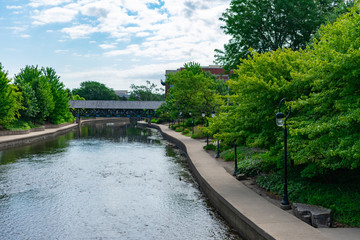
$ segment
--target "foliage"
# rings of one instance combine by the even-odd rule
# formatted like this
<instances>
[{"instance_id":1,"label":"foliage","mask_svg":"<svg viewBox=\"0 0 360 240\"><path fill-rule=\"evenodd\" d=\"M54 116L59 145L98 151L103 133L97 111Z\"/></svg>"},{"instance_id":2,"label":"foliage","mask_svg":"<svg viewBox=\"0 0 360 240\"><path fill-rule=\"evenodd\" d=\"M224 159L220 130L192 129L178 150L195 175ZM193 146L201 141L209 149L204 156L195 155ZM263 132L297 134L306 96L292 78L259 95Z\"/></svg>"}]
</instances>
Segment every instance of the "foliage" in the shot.
<instances>
[{"instance_id":1,"label":"foliage","mask_svg":"<svg viewBox=\"0 0 360 240\"><path fill-rule=\"evenodd\" d=\"M346 224L350 226L360 226L360 209L358 205L360 201L360 189L358 184L360 175L358 171L343 171L332 173L332 177L338 181L330 184L321 180L321 179L310 181L300 176L301 169L290 169L288 180L288 190L289 198L291 201L323 206L332 210L335 222L338 222ZM258 176L257 181L258 185L273 193L281 195L283 192L283 174L281 171L265 175L266 174Z\"/></svg>"},{"instance_id":2,"label":"foliage","mask_svg":"<svg viewBox=\"0 0 360 240\"><path fill-rule=\"evenodd\" d=\"M7 72L5 72L2 65L0 63L0 97L1 101L0 106L0 125L7 125L9 124L16 119L19 115L19 110L23 109L22 108L21 106L22 94L18 92L17 93L17 88L11 84L10 85L10 81L7 76Z\"/></svg>"},{"instance_id":3,"label":"foliage","mask_svg":"<svg viewBox=\"0 0 360 240\"><path fill-rule=\"evenodd\" d=\"M12 121L11 123L6 125L5 128L6 129L11 131L22 130L27 130L31 128L30 123L22 120L15 120L17 121Z\"/></svg>"},{"instance_id":4,"label":"foliage","mask_svg":"<svg viewBox=\"0 0 360 240\"><path fill-rule=\"evenodd\" d=\"M307 94L310 90L306 81L294 79L292 72L296 70L301 72L304 67L298 59L307 57L306 52L302 51L295 52L289 49L278 49L277 51L269 52L263 54L255 53L248 59L244 59L243 62L235 72L237 76L230 80L228 83L234 94L228 97L229 101L229 105L223 107L221 112L213 119L209 119L210 131L215 134L215 138L220 139L226 143L231 144L235 141L239 145L246 145L250 147L255 147L268 148L272 147L277 138L280 133L274 121L276 107L281 99L286 95L288 99L295 99L303 94Z\"/></svg>"},{"instance_id":5,"label":"foliage","mask_svg":"<svg viewBox=\"0 0 360 240\"><path fill-rule=\"evenodd\" d=\"M209 144L204 146L204 149L207 150L214 150L212 151L216 150L216 146L213 144L209 143Z\"/></svg>"},{"instance_id":6,"label":"foliage","mask_svg":"<svg viewBox=\"0 0 360 240\"><path fill-rule=\"evenodd\" d=\"M216 92L216 88L215 77L212 75L203 71L199 64L191 62L184 65L184 69L174 74L169 74L166 82L169 86L172 85L175 87L170 88L168 94L166 101L167 107L174 113L174 117L180 115L180 110L183 114L191 112L192 116L196 116L200 117L201 112L205 112L206 116L210 116L210 115L214 108L222 104L221 99Z\"/></svg>"},{"instance_id":7,"label":"foliage","mask_svg":"<svg viewBox=\"0 0 360 240\"><path fill-rule=\"evenodd\" d=\"M69 99L72 100L85 100L85 98L81 97L80 96L76 94L75 96L69 88L66 88L65 90Z\"/></svg>"},{"instance_id":8,"label":"foliage","mask_svg":"<svg viewBox=\"0 0 360 240\"><path fill-rule=\"evenodd\" d=\"M224 45L224 50L215 50L215 54L216 62L221 64L228 70L236 68L240 63L240 59L246 58L249 54L249 49L252 48L257 52L262 53L269 51L274 51L279 48L289 48L296 50L306 46L306 44L311 38L321 24L325 23L328 16L333 13L335 8L345 0L326 0L322 1L306 0L295 1L275 0L232 0L229 7L222 15L221 19L225 24L222 28L226 34L231 36L229 43Z\"/></svg>"},{"instance_id":9,"label":"foliage","mask_svg":"<svg viewBox=\"0 0 360 240\"><path fill-rule=\"evenodd\" d=\"M73 95L78 95L83 98L87 100L119 100L119 97L118 97L113 89L106 87L106 85L95 81L85 81L80 84L80 88L76 88L72 90Z\"/></svg>"},{"instance_id":10,"label":"foliage","mask_svg":"<svg viewBox=\"0 0 360 240\"><path fill-rule=\"evenodd\" d=\"M23 108L20 112L21 118L27 121L36 121L41 123L47 120L53 123L61 123L71 121L72 117L68 107L69 102L69 98L63 84L53 68L38 68L38 66L27 66L21 70L19 74L15 75L14 83L22 93L23 97L22 104Z\"/></svg>"},{"instance_id":11,"label":"foliage","mask_svg":"<svg viewBox=\"0 0 360 240\"><path fill-rule=\"evenodd\" d=\"M308 70L303 76L310 81L311 93L301 97L292 103L294 111L298 112L297 117L292 120L290 132L294 137L290 142L292 157L298 164L307 163L308 167L303 170L303 176L311 177L316 175L343 168L350 169L356 169L360 167L360 84L359 80L360 74L360 4L356 4L350 12L341 17L335 22L321 28L319 36L311 47L310 57L306 62Z\"/></svg>"},{"instance_id":12,"label":"foliage","mask_svg":"<svg viewBox=\"0 0 360 240\"><path fill-rule=\"evenodd\" d=\"M133 84L130 87L132 90L130 94L129 100L132 101L164 101L165 97L162 88L156 88L158 87L154 83L150 83L150 81L146 81L146 85L137 86Z\"/></svg>"},{"instance_id":13,"label":"foliage","mask_svg":"<svg viewBox=\"0 0 360 240\"><path fill-rule=\"evenodd\" d=\"M20 112L23 119L41 122L45 121L49 117L50 113L54 110L55 104L52 93L50 83L47 78L44 74L44 69L39 69L38 66L27 66L21 70L19 74L15 75L14 83L20 90L23 94L23 100L22 104L25 108Z\"/></svg>"}]
</instances>

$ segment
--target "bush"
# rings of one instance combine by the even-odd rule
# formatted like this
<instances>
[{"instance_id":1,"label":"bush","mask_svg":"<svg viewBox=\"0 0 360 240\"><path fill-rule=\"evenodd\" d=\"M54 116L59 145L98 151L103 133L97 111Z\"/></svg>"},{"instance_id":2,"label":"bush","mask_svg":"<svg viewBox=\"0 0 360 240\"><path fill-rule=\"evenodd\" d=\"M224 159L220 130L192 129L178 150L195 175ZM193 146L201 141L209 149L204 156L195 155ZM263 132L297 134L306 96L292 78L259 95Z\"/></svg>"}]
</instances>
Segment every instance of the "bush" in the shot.
<instances>
[{"instance_id":1,"label":"bush","mask_svg":"<svg viewBox=\"0 0 360 240\"><path fill-rule=\"evenodd\" d=\"M186 135L190 133L190 130L188 129L184 129L182 132L183 135Z\"/></svg>"},{"instance_id":2,"label":"bush","mask_svg":"<svg viewBox=\"0 0 360 240\"><path fill-rule=\"evenodd\" d=\"M21 120L17 120L19 121L15 121L10 124L9 124L3 127L7 130L15 131L16 130L27 130L31 128L28 122Z\"/></svg>"},{"instance_id":3,"label":"bush","mask_svg":"<svg viewBox=\"0 0 360 240\"><path fill-rule=\"evenodd\" d=\"M334 174L333 172L331 177L337 181L330 184L322 178L315 178L310 181L306 178L301 177L301 171L305 166L294 168L290 168L288 176L288 191L290 202L298 202L322 206L331 209L333 212L334 221L351 226L360 226L360 209L359 205L360 199L360 187L358 183L360 180L360 175L359 171L347 171L343 170ZM259 186L267 190L280 195L283 193L283 171L278 171L265 175L261 175L257 177L257 182Z\"/></svg>"},{"instance_id":4,"label":"bush","mask_svg":"<svg viewBox=\"0 0 360 240\"><path fill-rule=\"evenodd\" d=\"M203 139L205 137L202 132L198 127L194 127L194 134L192 134L191 138L196 139Z\"/></svg>"},{"instance_id":5,"label":"bush","mask_svg":"<svg viewBox=\"0 0 360 240\"><path fill-rule=\"evenodd\" d=\"M203 149L208 150L216 150L217 147L213 144L209 144L203 147L205 148Z\"/></svg>"}]
</instances>

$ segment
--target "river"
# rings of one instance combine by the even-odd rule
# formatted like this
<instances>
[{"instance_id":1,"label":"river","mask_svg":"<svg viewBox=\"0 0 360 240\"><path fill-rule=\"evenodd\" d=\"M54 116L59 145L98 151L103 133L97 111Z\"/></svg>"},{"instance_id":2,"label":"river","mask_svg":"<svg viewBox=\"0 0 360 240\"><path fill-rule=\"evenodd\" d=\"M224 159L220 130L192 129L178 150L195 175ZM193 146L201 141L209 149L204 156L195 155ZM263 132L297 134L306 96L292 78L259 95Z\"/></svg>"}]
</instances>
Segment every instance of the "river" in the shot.
<instances>
[{"instance_id":1,"label":"river","mask_svg":"<svg viewBox=\"0 0 360 240\"><path fill-rule=\"evenodd\" d=\"M30 145L0 152L0 239L143 239L235 239L240 239L212 208L199 190L186 165L186 160L177 149L171 148L157 131L115 124L97 124L82 127L81 134L75 131L43 143Z\"/></svg>"}]
</instances>

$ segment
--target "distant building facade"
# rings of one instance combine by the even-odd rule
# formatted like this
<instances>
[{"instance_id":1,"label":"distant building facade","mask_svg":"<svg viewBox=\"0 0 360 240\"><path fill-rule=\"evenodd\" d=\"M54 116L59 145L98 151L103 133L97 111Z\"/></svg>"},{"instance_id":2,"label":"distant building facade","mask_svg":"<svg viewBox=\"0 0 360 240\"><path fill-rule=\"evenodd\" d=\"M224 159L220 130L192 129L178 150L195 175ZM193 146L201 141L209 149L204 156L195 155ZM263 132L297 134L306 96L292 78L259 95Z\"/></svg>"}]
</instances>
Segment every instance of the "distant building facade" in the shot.
<instances>
[{"instance_id":1,"label":"distant building facade","mask_svg":"<svg viewBox=\"0 0 360 240\"><path fill-rule=\"evenodd\" d=\"M126 90L114 90L115 94L121 98L122 99L129 99L130 95L128 91Z\"/></svg>"},{"instance_id":2,"label":"distant building facade","mask_svg":"<svg viewBox=\"0 0 360 240\"><path fill-rule=\"evenodd\" d=\"M217 79L220 79L224 81L225 83L228 79L229 81L230 75L234 74L233 73L233 70L229 71L229 73L226 73L225 69L217 65L211 65L207 66L201 66L201 69L205 72L209 72L214 75L215 75ZM169 88L173 87L166 84L166 80L168 75L170 74L174 74L185 69L186 68L182 67L176 70L166 70L165 73L165 82L161 81L161 83L164 87L165 85L165 96L166 96L169 89Z\"/></svg>"}]
</instances>

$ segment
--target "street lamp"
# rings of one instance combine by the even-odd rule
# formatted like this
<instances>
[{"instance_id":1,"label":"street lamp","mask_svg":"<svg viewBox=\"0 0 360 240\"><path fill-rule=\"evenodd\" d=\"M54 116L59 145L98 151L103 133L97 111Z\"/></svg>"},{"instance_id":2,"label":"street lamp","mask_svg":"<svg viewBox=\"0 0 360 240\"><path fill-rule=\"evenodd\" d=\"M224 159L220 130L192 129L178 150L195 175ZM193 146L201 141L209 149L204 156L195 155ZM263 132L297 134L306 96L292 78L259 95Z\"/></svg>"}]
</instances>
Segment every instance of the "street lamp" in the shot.
<instances>
[{"instance_id":1,"label":"street lamp","mask_svg":"<svg viewBox=\"0 0 360 240\"><path fill-rule=\"evenodd\" d=\"M207 145L205 146L208 146L209 141L209 137L207 133L206 139ZM202 117L205 117L206 116L205 112L202 112ZM207 128L209 125L208 120L206 117L207 125L206 124Z\"/></svg>"},{"instance_id":2,"label":"street lamp","mask_svg":"<svg viewBox=\"0 0 360 240\"><path fill-rule=\"evenodd\" d=\"M234 166L234 171L233 176L236 176L238 170L237 159L237 146L235 141L234 143L234 155L235 153L234 159L234 163L235 161Z\"/></svg>"},{"instance_id":3,"label":"street lamp","mask_svg":"<svg viewBox=\"0 0 360 240\"><path fill-rule=\"evenodd\" d=\"M287 132L286 121L288 118L291 112L291 107L289 107L289 111L286 117L285 116L281 111L281 108L280 110L283 101L285 101L285 98L282 98L279 104L279 111L276 115L276 122L277 126L281 127L284 126L284 184L283 199L281 202L281 208L284 209L291 209L288 198L287 183Z\"/></svg>"},{"instance_id":4,"label":"street lamp","mask_svg":"<svg viewBox=\"0 0 360 240\"><path fill-rule=\"evenodd\" d=\"M192 114L190 110L189 113L189 114L192 120L192 135L194 135L194 122L192 117L191 116Z\"/></svg>"}]
</instances>

